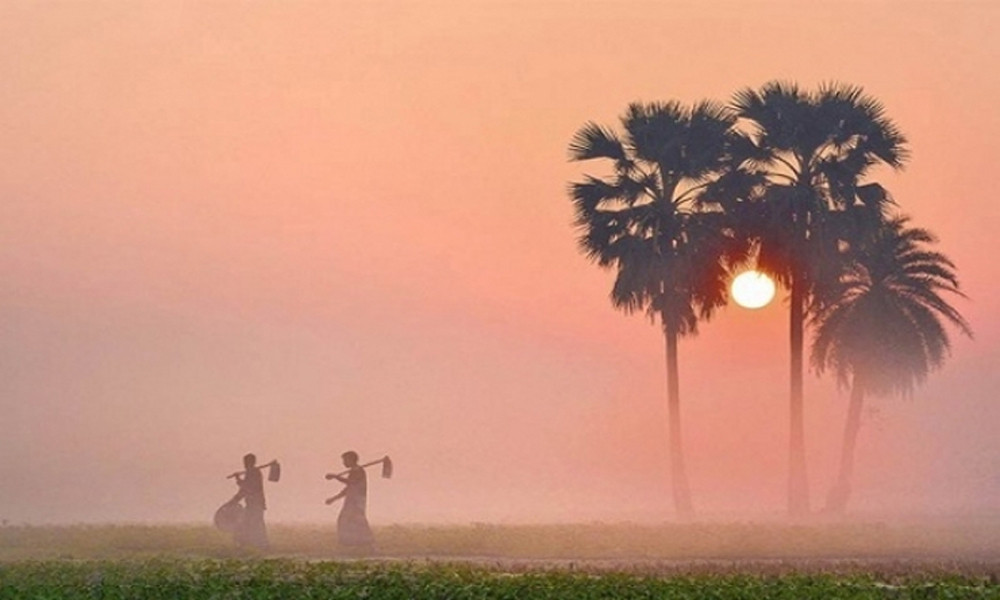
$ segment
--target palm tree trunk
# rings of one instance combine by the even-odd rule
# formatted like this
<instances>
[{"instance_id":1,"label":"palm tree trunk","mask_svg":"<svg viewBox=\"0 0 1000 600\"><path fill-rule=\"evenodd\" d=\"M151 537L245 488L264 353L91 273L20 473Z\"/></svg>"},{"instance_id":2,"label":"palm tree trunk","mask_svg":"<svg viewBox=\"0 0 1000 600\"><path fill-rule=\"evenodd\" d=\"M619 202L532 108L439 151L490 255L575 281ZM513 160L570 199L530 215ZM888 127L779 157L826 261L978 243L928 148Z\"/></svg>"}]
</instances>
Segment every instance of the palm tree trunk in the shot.
<instances>
[{"instance_id":1,"label":"palm tree trunk","mask_svg":"<svg viewBox=\"0 0 1000 600\"><path fill-rule=\"evenodd\" d=\"M850 403L844 432L839 472L835 483L828 496L824 512L840 514L845 511L851 488L851 482L853 477L854 457L857 439L860 426L860 420L864 394L864 387L855 375L852 385Z\"/></svg>"},{"instance_id":2,"label":"palm tree trunk","mask_svg":"<svg viewBox=\"0 0 1000 600\"><path fill-rule=\"evenodd\" d=\"M790 359L791 372L790 377L790 433L788 501L789 513L793 516L801 516L809 512L809 498L806 468L804 433L803 363L804 329L804 297L801 280L797 276L791 283L790 337L791 354Z\"/></svg>"},{"instance_id":3,"label":"palm tree trunk","mask_svg":"<svg viewBox=\"0 0 1000 600\"><path fill-rule=\"evenodd\" d=\"M666 342L666 358L668 393L669 445L673 496L676 513L682 519L687 519L693 516L693 507L684 459L681 433L678 360L677 353L678 334L675 328L667 323L664 327Z\"/></svg>"}]
</instances>

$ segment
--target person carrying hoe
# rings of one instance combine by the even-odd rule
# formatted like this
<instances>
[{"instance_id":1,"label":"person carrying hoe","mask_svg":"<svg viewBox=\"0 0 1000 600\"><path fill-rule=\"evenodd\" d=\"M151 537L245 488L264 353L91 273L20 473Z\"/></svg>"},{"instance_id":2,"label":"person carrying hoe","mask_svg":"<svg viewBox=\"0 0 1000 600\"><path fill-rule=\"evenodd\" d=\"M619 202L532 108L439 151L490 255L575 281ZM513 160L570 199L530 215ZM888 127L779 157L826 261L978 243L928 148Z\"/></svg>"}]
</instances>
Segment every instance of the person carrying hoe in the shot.
<instances>
[{"instance_id":1,"label":"person carrying hoe","mask_svg":"<svg viewBox=\"0 0 1000 600\"><path fill-rule=\"evenodd\" d=\"M346 451L341 456L344 465L349 471L345 474L327 473L326 479L336 479L346 486L336 495L327 499L326 504L331 504L342 497L344 501L337 521L337 532L339 544L346 547L365 548L370 549L374 544L374 537L366 517L367 485L367 478L364 468L359 464L359 455L353 451Z\"/></svg>"},{"instance_id":2,"label":"person carrying hoe","mask_svg":"<svg viewBox=\"0 0 1000 600\"><path fill-rule=\"evenodd\" d=\"M245 508L233 534L235 542L240 546L247 546L265 550L269 547L269 543L264 518L264 513L266 506L261 468L256 465L256 456L250 452L243 457L245 471L233 474L240 489L228 504L235 504L242 500L245 504Z\"/></svg>"}]
</instances>

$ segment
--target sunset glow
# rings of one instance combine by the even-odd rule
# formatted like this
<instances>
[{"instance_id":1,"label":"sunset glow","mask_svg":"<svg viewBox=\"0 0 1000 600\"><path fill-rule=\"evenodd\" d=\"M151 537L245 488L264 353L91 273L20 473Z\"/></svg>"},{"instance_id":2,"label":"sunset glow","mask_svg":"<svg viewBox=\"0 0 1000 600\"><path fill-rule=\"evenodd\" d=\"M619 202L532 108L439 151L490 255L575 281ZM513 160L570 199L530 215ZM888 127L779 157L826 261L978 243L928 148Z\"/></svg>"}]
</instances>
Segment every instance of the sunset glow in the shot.
<instances>
[{"instance_id":1,"label":"sunset glow","mask_svg":"<svg viewBox=\"0 0 1000 600\"><path fill-rule=\"evenodd\" d=\"M750 270L742 273L734 278L731 284L731 294L735 302L744 308L755 309L761 308L770 303L775 294L775 285L772 279L766 275L756 271Z\"/></svg>"}]
</instances>

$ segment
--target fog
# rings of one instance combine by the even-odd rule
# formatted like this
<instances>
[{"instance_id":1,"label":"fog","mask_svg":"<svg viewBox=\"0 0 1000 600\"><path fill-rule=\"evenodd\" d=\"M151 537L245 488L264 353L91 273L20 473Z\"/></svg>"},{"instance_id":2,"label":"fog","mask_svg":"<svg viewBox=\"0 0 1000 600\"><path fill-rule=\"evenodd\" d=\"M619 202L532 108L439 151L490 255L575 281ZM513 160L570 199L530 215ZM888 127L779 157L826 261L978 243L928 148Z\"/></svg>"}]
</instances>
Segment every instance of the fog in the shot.
<instances>
[{"instance_id":1,"label":"fog","mask_svg":"<svg viewBox=\"0 0 1000 600\"><path fill-rule=\"evenodd\" d=\"M566 185L588 170L567 160L566 147L577 128L591 120L611 125L630 101L726 99L737 89L785 78L810 88L833 79L866 87L908 136L913 156L903 173L877 173L915 224L938 233L970 299L955 302L977 334L974 341L955 336L952 357L911 399L869 398L860 433L851 516L1000 513L997 284L994 148L1000 137L998 7L985 3L833 2L686 3L440 2L194 4L5 2L0 7L0 310L0 518L12 523L205 522L236 490L227 474L241 469L243 453L282 463L282 481L266 484L270 522L334 522L337 510L322 503L340 487L323 479L351 448L365 461L390 455L396 467L391 480L369 474L369 517L373 524L671 521L662 335L646 318L616 313L608 300L612 278L578 253ZM693 496L699 519L773 519L785 514L788 402L787 308L780 299L755 312L731 305L680 346L682 421ZM806 445L812 504L819 507L835 476L847 399L831 377L806 381Z\"/></svg>"}]
</instances>

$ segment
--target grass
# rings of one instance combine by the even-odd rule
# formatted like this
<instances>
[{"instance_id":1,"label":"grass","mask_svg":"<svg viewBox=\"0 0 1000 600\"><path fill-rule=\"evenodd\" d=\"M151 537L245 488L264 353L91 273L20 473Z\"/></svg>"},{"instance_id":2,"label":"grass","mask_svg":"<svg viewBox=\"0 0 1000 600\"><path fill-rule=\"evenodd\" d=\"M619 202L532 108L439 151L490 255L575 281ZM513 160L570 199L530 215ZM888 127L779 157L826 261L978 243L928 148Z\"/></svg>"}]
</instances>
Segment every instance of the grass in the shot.
<instances>
[{"instance_id":1,"label":"grass","mask_svg":"<svg viewBox=\"0 0 1000 600\"><path fill-rule=\"evenodd\" d=\"M442 564L378 564L359 562L313 562L278 559L252 561L200 559L153 559L142 561L31 562L0 564L0 598L99 598L103 600L201 598L307 599L348 598L408 599L412 598L485 599L609 598L712 598L718 600L760 598L830 599L835 598L1000 598L1000 589L992 579L963 576L908 576L886 581L869 575L795 574L782 575L732 574L697 574L664 576L548 570L514 573L478 566Z\"/></svg>"},{"instance_id":2,"label":"grass","mask_svg":"<svg viewBox=\"0 0 1000 600\"><path fill-rule=\"evenodd\" d=\"M374 556L354 556L337 551L333 527L271 526L272 550L265 554L237 550L227 536L205 525L0 526L0 600L8 598L290 598L716 598L1000 598L1000 523L985 521L896 524L872 523L820 523L791 525L758 523L645 525L628 524L546 525L389 526L377 529L378 550Z\"/></svg>"}]
</instances>

